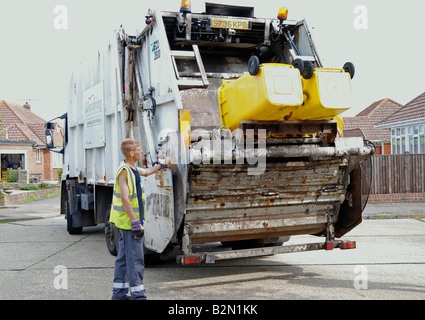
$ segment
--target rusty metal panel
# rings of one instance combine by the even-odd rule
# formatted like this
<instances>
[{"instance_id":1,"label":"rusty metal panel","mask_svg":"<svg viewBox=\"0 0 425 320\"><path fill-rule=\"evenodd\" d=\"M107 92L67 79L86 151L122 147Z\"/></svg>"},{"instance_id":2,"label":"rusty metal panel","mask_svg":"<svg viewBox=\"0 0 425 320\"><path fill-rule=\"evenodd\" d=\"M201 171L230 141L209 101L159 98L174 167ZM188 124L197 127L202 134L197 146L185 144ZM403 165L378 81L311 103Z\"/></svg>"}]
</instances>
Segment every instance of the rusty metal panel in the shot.
<instances>
[{"instance_id":1,"label":"rusty metal panel","mask_svg":"<svg viewBox=\"0 0 425 320\"><path fill-rule=\"evenodd\" d=\"M180 92L182 99L183 107L191 112L191 128L194 130L201 128L205 130L210 130L213 128L220 127L220 116L218 102L217 90L221 83L221 79L209 79L210 85L208 88L204 89L195 88L186 90Z\"/></svg>"},{"instance_id":2,"label":"rusty metal panel","mask_svg":"<svg viewBox=\"0 0 425 320\"><path fill-rule=\"evenodd\" d=\"M189 230L192 243L196 243L264 238L279 236L301 234L319 234L325 231L329 216L336 223L340 202L345 194L347 182L347 163L342 157L330 160L312 161L294 161L274 163L268 163L266 171L262 175L256 176L247 175L248 165L191 165L190 180L190 191L186 210L185 223Z\"/></svg>"},{"instance_id":3,"label":"rusty metal panel","mask_svg":"<svg viewBox=\"0 0 425 320\"><path fill-rule=\"evenodd\" d=\"M163 252L173 237L175 228L174 204L173 197L173 185L172 172L169 170L162 170L143 179L143 183L145 195L145 226L146 230L145 235L145 246L152 251L160 253Z\"/></svg>"}]
</instances>

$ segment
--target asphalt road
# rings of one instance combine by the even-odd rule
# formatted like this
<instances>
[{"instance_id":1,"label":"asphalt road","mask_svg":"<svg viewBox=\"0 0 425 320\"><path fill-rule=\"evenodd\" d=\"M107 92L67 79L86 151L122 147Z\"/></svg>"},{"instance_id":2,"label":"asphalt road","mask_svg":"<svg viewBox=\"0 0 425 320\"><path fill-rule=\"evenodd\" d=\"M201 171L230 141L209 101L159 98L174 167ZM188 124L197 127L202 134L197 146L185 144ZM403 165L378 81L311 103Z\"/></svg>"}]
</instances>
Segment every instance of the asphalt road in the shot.
<instances>
[{"instance_id":1,"label":"asphalt road","mask_svg":"<svg viewBox=\"0 0 425 320\"><path fill-rule=\"evenodd\" d=\"M296 299L332 300L359 299L425 299L425 222L413 219L367 219L343 238L357 241L357 248L353 250L340 250L296 253L228 261L219 261L215 264L189 267L176 265L172 257L167 263L148 267L145 272L145 283L148 299L153 300L173 299L180 300L203 300L257 299L261 300ZM19 220L0 224L0 300L53 300L109 300L111 296L115 257L111 256L106 247L102 226L86 228L81 235L67 235L65 217L57 216L34 220ZM319 242L323 239L310 236L291 237L290 243ZM219 247L218 243L207 247Z\"/></svg>"}]
</instances>

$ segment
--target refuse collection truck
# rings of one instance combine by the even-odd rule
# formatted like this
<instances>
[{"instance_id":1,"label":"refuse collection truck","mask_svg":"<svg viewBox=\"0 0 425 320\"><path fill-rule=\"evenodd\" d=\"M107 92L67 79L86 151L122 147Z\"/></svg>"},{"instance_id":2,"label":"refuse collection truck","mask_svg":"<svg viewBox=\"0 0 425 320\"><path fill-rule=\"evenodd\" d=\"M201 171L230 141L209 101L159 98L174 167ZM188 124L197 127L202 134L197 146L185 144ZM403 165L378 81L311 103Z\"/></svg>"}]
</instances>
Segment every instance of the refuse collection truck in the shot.
<instances>
[{"instance_id":1,"label":"refuse collection truck","mask_svg":"<svg viewBox=\"0 0 425 320\"><path fill-rule=\"evenodd\" d=\"M344 138L341 114L352 106L351 80L354 75L354 65L349 62L339 68L325 68L321 62L306 22L287 20L288 9L280 8L277 18L256 18L254 8L206 3L205 13L191 13L190 1L184 1L178 12L157 12L150 9L146 16L146 26L140 34L130 35L121 28L107 46L81 65L80 69L72 75L69 87L69 105L66 120L61 200L61 212L66 215L68 233L80 233L84 227L105 223L106 244L113 255L117 253L117 229L108 222L117 167L124 158L120 150L121 141L127 137L141 140L144 155L139 167L150 167L161 158L167 159L167 168L143 179L145 198L145 244L146 252L164 257L175 248L181 248L176 260L180 263L213 263L218 260L299 251L355 247L355 242L337 240L361 222L363 209L368 198L370 181L370 159L375 150L373 144L360 138ZM323 237L316 243L292 246L281 245L288 236L305 234ZM214 252L197 252L194 244L219 242L232 249ZM50 142L52 124L47 123L46 135Z\"/></svg>"}]
</instances>

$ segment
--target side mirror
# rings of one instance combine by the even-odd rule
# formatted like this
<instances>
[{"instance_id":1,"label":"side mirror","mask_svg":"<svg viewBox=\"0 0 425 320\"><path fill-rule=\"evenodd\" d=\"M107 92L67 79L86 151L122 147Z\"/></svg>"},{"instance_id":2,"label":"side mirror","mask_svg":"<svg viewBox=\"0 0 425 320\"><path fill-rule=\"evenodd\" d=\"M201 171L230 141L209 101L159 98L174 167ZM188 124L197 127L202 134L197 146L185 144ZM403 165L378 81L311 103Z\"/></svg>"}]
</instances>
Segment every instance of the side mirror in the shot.
<instances>
[{"instance_id":1,"label":"side mirror","mask_svg":"<svg viewBox=\"0 0 425 320\"><path fill-rule=\"evenodd\" d=\"M51 130L47 129L45 132L46 138L46 144L48 149L54 148L53 134ZM47 128L47 125L46 126Z\"/></svg>"},{"instance_id":2,"label":"side mirror","mask_svg":"<svg viewBox=\"0 0 425 320\"><path fill-rule=\"evenodd\" d=\"M55 128L55 124L52 122L46 122L45 126L47 130L54 130Z\"/></svg>"}]
</instances>

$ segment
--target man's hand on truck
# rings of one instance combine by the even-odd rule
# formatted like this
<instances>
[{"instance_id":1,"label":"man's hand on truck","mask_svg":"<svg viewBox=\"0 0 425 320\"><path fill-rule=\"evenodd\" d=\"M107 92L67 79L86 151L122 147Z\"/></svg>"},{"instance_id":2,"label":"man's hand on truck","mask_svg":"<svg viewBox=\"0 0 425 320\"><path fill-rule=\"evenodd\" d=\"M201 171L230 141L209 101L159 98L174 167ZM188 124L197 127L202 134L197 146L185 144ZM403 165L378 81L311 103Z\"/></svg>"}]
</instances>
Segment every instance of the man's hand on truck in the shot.
<instances>
[{"instance_id":1,"label":"man's hand on truck","mask_svg":"<svg viewBox=\"0 0 425 320\"><path fill-rule=\"evenodd\" d=\"M165 159L158 159L160 160L156 163L161 166L161 169L165 169L166 167Z\"/></svg>"}]
</instances>

